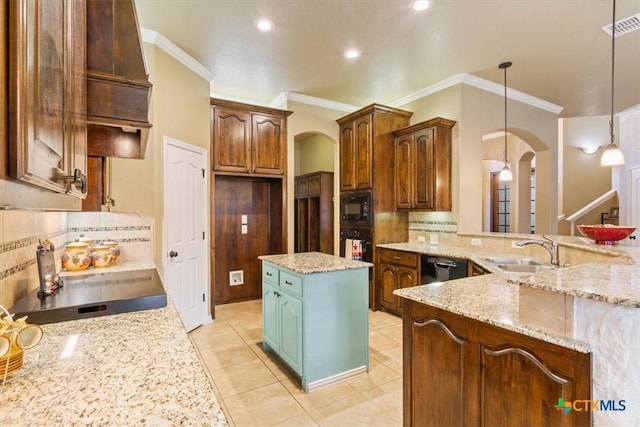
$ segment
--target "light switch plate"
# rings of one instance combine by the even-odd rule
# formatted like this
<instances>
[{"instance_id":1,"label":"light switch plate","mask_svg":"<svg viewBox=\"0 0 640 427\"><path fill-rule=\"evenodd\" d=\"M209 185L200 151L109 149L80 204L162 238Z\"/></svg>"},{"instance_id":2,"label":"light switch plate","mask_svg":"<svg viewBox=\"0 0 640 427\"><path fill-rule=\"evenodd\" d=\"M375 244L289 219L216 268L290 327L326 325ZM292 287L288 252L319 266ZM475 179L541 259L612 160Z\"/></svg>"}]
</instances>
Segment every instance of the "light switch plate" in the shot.
<instances>
[{"instance_id":1,"label":"light switch plate","mask_svg":"<svg viewBox=\"0 0 640 427\"><path fill-rule=\"evenodd\" d=\"M248 224L248 216L246 215L241 215L241 224Z\"/></svg>"},{"instance_id":2,"label":"light switch plate","mask_svg":"<svg viewBox=\"0 0 640 427\"><path fill-rule=\"evenodd\" d=\"M430 244L438 244L438 235L436 234L430 234Z\"/></svg>"},{"instance_id":3,"label":"light switch plate","mask_svg":"<svg viewBox=\"0 0 640 427\"><path fill-rule=\"evenodd\" d=\"M244 225L241 225L241 233L243 234L247 234L248 232L248 226L246 224L242 224Z\"/></svg>"},{"instance_id":4,"label":"light switch plate","mask_svg":"<svg viewBox=\"0 0 640 427\"><path fill-rule=\"evenodd\" d=\"M425 237L423 236L418 236L417 239L418 242L423 243L425 242Z\"/></svg>"},{"instance_id":5,"label":"light switch plate","mask_svg":"<svg viewBox=\"0 0 640 427\"><path fill-rule=\"evenodd\" d=\"M472 238L471 241L471 245L474 246L481 246L482 242L483 241L479 238Z\"/></svg>"}]
</instances>

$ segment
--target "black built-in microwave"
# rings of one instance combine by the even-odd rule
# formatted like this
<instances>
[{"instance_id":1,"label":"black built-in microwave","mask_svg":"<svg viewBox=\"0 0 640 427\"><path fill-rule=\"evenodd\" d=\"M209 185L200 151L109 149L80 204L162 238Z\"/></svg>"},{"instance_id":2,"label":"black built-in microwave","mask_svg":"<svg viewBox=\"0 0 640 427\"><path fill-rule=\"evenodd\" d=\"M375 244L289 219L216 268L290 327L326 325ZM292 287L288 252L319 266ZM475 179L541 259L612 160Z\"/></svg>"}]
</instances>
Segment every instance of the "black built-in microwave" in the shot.
<instances>
[{"instance_id":1,"label":"black built-in microwave","mask_svg":"<svg viewBox=\"0 0 640 427\"><path fill-rule=\"evenodd\" d=\"M346 226L370 227L372 224L372 197L370 192L353 192L351 193L345 193L341 194L340 209L341 221L341 225Z\"/></svg>"}]
</instances>

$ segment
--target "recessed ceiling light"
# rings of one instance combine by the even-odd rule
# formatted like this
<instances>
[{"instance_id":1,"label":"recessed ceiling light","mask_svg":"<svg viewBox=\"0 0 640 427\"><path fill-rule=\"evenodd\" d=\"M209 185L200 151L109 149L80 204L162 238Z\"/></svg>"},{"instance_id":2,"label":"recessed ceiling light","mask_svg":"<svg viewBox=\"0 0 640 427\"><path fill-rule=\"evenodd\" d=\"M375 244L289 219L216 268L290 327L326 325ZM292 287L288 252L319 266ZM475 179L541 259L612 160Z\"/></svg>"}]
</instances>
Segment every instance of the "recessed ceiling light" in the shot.
<instances>
[{"instance_id":1,"label":"recessed ceiling light","mask_svg":"<svg viewBox=\"0 0 640 427\"><path fill-rule=\"evenodd\" d=\"M255 24L258 29L263 32L267 32L272 30L274 26L273 22L267 19L258 19Z\"/></svg>"},{"instance_id":2,"label":"recessed ceiling light","mask_svg":"<svg viewBox=\"0 0 640 427\"><path fill-rule=\"evenodd\" d=\"M431 3L431 1L427 0L418 0L413 2L413 9L417 11L420 11L425 10L430 7Z\"/></svg>"},{"instance_id":3,"label":"recessed ceiling light","mask_svg":"<svg viewBox=\"0 0 640 427\"><path fill-rule=\"evenodd\" d=\"M344 53L345 58L352 59L354 59L360 57L361 54L360 51L359 51L355 49L348 49L350 50L346 50Z\"/></svg>"}]
</instances>

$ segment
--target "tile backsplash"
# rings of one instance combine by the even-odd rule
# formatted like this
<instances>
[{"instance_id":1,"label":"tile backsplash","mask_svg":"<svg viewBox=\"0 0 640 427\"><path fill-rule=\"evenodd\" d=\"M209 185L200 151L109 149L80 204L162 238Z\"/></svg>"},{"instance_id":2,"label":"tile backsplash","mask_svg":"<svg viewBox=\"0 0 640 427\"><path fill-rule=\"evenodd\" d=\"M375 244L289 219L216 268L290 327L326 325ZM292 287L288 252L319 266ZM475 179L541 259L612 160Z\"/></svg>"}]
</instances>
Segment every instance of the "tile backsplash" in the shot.
<instances>
[{"instance_id":1,"label":"tile backsplash","mask_svg":"<svg viewBox=\"0 0 640 427\"><path fill-rule=\"evenodd\" d=\"M35 254L40 239L47 238L56 246L55 258L60 270L60 259L65 250L64 245L82 235L97 242L105 240L118 241L121 252L120 263L130 261L145 261L152 262L152 254L153 232L150 220L135 213L91 212L54 212L7 210L0 212L0 304L9 308L18 300L37 288L39 284Z\"/></svg>"}]
</instances>

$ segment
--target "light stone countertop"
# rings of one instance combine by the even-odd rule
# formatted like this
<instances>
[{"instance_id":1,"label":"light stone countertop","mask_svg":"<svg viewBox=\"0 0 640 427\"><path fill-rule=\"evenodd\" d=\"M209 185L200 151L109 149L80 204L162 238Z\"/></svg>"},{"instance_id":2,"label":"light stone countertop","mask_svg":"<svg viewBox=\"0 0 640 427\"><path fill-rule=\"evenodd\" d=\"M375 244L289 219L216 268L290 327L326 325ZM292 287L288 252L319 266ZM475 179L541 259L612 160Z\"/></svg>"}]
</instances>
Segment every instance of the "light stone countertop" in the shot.
<instances>
[{"instance_id":1,"label":"light stone countertop","mask_svg":"<svg viewBox=\"0 0 640 427\"><path fill-rule=\"evenodd\" d=\"M308 274L335 271L352 269L373 267L372 263L354 260L349 260L345 258L318 252L307 252L301 253L274 255L263 255L258 257L259 259L300 274Z\"/></svg>"},{"instance_id":2,"label":"light stone countertop","mask_svg":"<svg viewBox=\"0 0 640 427\"><path fill-rule=\"evenodd\" d=\"M492 274L470 277L436 284L424 285L394 291L395 295L416 301L520 333L582 352L590 352L593 345L575 330L581 325L571 325L571 312L565 313L550 312L552 306L573 307L573 297L588 299L631 309L640 308L640 245L634 242L616 246L596 246L592 243L569 237L561 240L562 245L580 248L620 257L621 264L610 262L580 264L537 273L514 273L504 271L484 258L495 256L515 256L511 254L499 254L482 248L433 245L421 243L398 243L382 244L377 247L441 256L465 258L489 270ZM629 256L636 264L628 265ZM538 261L549 262L545 258ZM544 321L545 317L552 320Z\"/></svg>"},{"instance_id":3,"label":"light stone countertop","mask_svg":"<svg viewBox=\"0 0 640 427\"><path fill-rule=\"evenodd\" d=\"M170 300L167 307L157 309L42 325L44 336L41 343L24 354L24 367L11 375L4 386L0 385L0 425L4 427L31 425L86 425L105 426L144 425L153 426L200 425L223 426L227 423L208 378Z\"/></svg>"}]
</instances>

